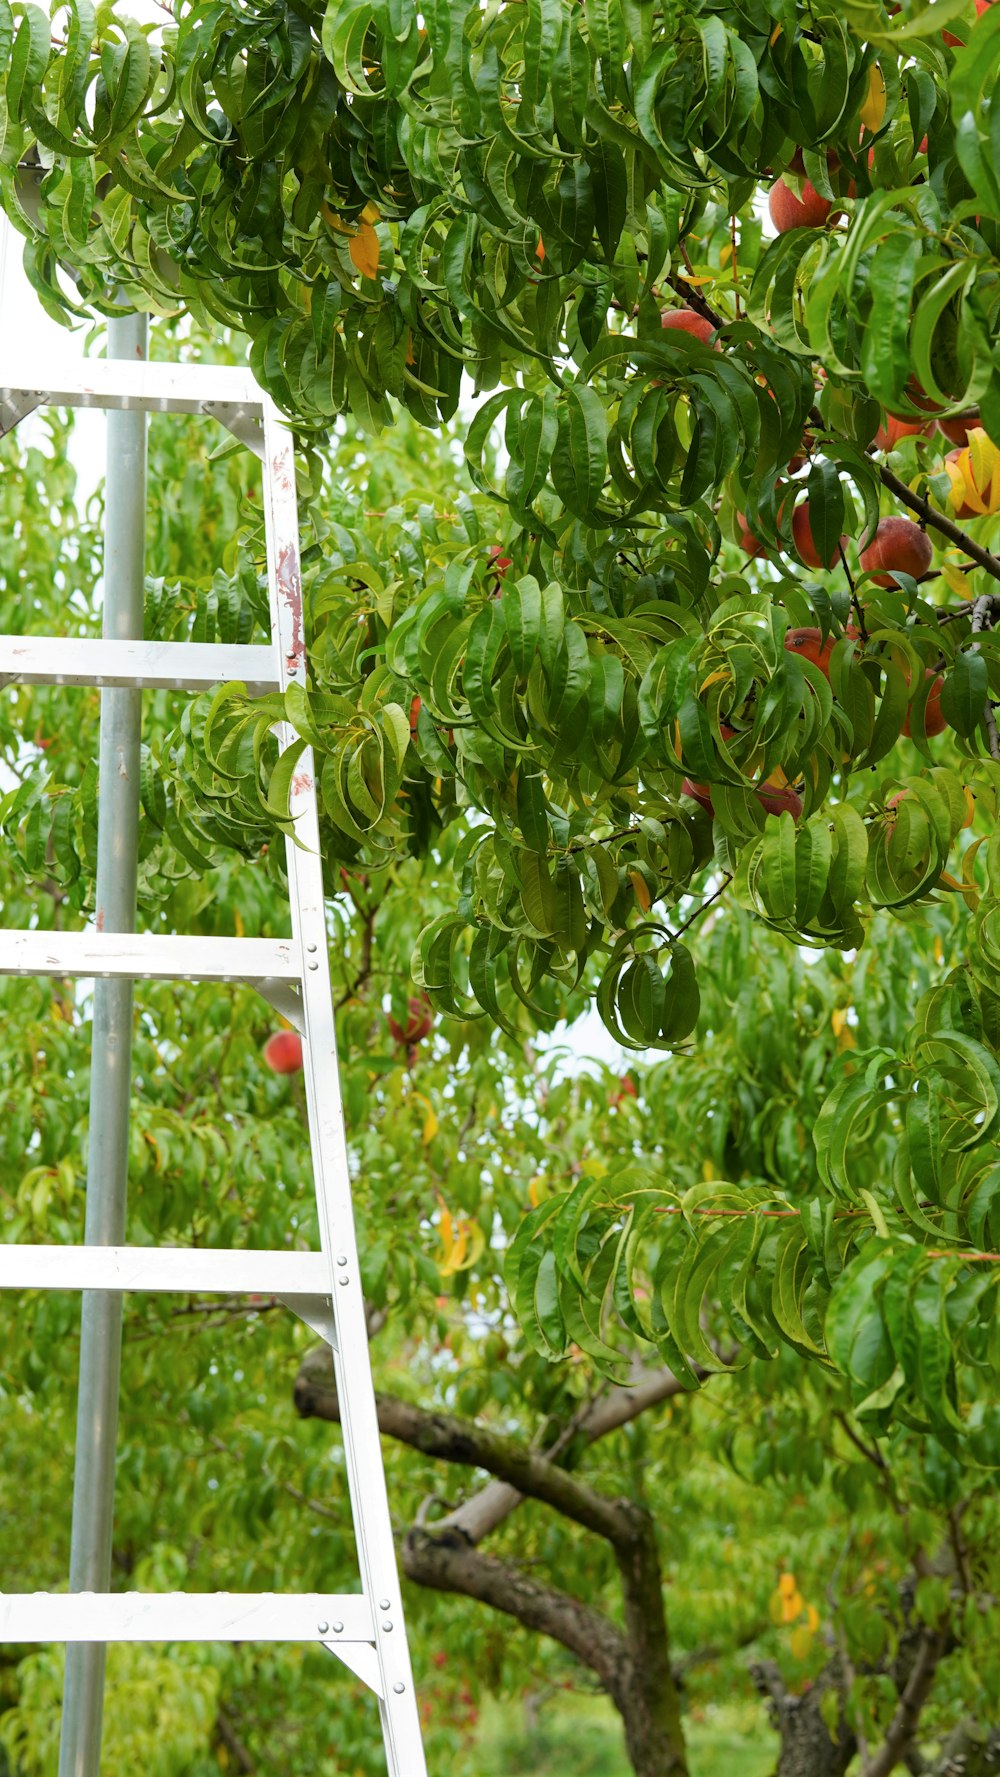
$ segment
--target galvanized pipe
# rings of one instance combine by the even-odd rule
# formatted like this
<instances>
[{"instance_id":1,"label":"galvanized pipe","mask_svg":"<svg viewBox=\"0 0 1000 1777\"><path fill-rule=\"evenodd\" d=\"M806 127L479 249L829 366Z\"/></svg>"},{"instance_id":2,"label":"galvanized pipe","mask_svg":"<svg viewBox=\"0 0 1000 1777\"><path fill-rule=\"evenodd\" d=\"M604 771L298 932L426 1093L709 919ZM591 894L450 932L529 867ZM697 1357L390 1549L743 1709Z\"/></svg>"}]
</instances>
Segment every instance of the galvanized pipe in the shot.
<instances>
[{"instance_id":1,"label":"galvanized pipe","mask_svg":"<svg viewBox=\"0 0 1000 1777\"><path fill-rule=\"evenodd\" d=\"M106 1592L110 1587L123 1298L119 1292L83 1293L69 1590ZM95 981L84 1243L101 1246L122 1244L125 1238L133 995L132 980ZM99 930L125 932L135 929L141 718L141 693L135 689L105 688L101 694L96 923ZM103 628L105 639L128 640L142 637L146 485L146 417L141 412L108 411L107 430ZM67 1645L58 1777L97 1777L100 1767L106 1645ZM147 356L147 321L137 314L108 322L108 356L136 361Z\"/></svg>"}]
</instances>

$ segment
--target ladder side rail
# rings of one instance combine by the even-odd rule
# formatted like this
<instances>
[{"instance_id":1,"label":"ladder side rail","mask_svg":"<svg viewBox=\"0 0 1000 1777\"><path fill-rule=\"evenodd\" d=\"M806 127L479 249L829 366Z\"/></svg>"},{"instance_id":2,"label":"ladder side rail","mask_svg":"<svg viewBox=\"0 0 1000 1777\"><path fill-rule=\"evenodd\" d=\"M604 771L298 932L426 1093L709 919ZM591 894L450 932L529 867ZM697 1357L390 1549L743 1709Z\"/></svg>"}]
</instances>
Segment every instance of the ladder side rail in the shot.
<instances>
[{"instance_id":1,"label":"ladder side rail","mask_svg":"<svg viewBox=\"0 0 1000 1777\"><path fill-rule=\"evenodd\" d=\"M380 1705L389 1777L425 1777L426 1769L404 1621L371 1369L351 1192L337 1056L313 756L309 748L300 757L289 803L299 845L288 839L286 849L293 931L301 944L305 1032L304 1061L312 1159L324 1247L330 1258L337 1342L333 1353L359 1561L365 1593L373 1601L376 1649L382 1679ZM269 399L264 406L266 528L272 624L282 691L292 682L305 683L305 650L293 439L290 431ZM286 729L278 744L287 745L292 736Z\"/></svg>"},{"instance_id":2,"label":"ladder side rail","mask_svg":"<svg viewBox=\"0 0 1000 1777\"><path fill-rule=\"evenodd\" d=\"M85 1290L82 1296L79 1378L74 1459L69 1585L71 1593L102 1592L110 1588L124 1299L118 1292ZM133 1022L133 981L123 970L117 977L98 981L94 990L84 1243L93 1248L123 1243L126 1227ZM141 694L136 688L101 691L96 922L107 934L135 931L137 903ZM146 510L147 422L143 413L116 412L108 415L102 635L112 641L143 637ZM58 1767L60 1777L97 1777L101 1761L106 1645L97 1638L83 1643L67 1639ZM131 366L147 358L147 317L135 314L111 320L108 351Z\"/></svg>"}]
</instances>

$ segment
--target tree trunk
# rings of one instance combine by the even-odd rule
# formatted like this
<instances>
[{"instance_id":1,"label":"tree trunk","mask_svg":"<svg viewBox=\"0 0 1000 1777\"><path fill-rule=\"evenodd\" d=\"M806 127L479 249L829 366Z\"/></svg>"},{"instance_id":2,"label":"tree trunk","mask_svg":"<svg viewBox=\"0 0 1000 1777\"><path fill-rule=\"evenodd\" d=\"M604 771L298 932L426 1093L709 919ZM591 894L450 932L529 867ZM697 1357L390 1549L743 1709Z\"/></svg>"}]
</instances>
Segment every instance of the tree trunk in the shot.
<instances>
[{"instance_id":1,"label":"tree trunk","mask_svg":"<svg viewBox=\"0 0 1000 1777\"><path fill-rule=\"evenodd\" d=\"M823 1719L820 1706L823 1697L830 1689L843 1692L841 1663L838 1655L826 1667L811 1690L800 1696L789 1692L772 1661L762 1661L750 1666L751 1676L759 1691L768 1699L772 1720L781 1737L778 1761L772 1777L843 1777L857 1749L856 1739L841 1715L836 1738L831 1735Z\"/></svg>"},{"instance_id":2,"label":"tree trunk","mask_svg":"<svg viewBox=\"0 0 1000 1777\"><path fill-rule=\"evenodd\" d=\"M637 1504L621 1501L632 1520L633 1532L627 1545L617 1544L615 1550L622 1582L628 1652L628 1682L613 1698L622 1716L629 1757L637 1777L687 1777L687 1765L677 1684L670 1660L669 1637L663 1598L661 1568L654 1524L649 1512Z\"/></svg>"}]
</instances>

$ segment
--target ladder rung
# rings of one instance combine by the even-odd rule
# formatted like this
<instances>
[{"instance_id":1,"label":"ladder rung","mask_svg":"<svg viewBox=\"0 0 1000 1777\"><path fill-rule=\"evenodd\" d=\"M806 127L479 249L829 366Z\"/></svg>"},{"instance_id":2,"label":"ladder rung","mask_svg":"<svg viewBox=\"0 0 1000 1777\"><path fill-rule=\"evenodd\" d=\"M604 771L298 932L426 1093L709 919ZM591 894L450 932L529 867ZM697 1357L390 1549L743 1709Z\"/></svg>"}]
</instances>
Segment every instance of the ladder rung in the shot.
<instances>
[{"instance_id":1,"label":"ladder rung","mask_svg":"<svg viewBox=\"0 0 1000 1777\"><path fill-rule=\"evenodd\" d=\"M249 370L240 367L189 365L115 359L110 360L84 359L77 365L12 364L6 359L0 366L0 401L6 406L8 398L28 397L32 406L41 404L170 412L210 412L219 407L244 407L260 416L264 396Z\"/></svg>"},{"instance_id":2,"label":"ladder rung","mask_svg":"<svg viewBox=\"0 0 1000 1777\"><path fill-rule=\"evenodd\" d=\"M0 1643L232 1641L293 1642L372 1642L374 1634L370 1603L362 1595L186 1593L145 1594L43 1593L0 1594Z\"/></svg>"},{"instance_id":3,"label":"ladder rung","mask_svg":"<svg viewBox=\"0 0 1000 1777\"><path fill-rule=\"evenodd\" d=\"M121 1246L105 1247L41 1244L0 1244L0 1289L117 1290L164 1292L243 1294L288 1297L330 1295L330 1265L324 1253L269 1250L197 1249Z\"/></svg>"},{"instance_id":4,"label":"ladder rung","mask_svg":"<svg viewBox=\"0 0 1000 1777\"><path fill-rule=\"evenodd\" d=\"M294 983L302 978L292 939L280 939L86 932L22 931L0 928L0 975L72 976L105 978L217 980L245 982L257 986L271 982Z\"/></svg>"},{"instance_id":5,"label":"ladder rung","mask_svg":"<svg viewBox=\"0 0 1000 1777\"><path fill-rule=\"evenodd\" d=\"M163 688L199 691L230 681L243 681L253 696L276 689L279 682L271 646L129 641L0 635L0 680L24 683Z\"/></svg>"}]
</instances>

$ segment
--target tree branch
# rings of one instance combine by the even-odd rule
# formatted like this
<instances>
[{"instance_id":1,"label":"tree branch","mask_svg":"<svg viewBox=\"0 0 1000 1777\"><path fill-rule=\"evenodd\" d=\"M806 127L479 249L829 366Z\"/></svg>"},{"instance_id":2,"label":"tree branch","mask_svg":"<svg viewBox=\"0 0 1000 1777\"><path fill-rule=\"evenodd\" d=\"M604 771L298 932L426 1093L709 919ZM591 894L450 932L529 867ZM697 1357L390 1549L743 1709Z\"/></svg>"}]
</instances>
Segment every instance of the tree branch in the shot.
<instances>
[{"instance_id":1,"label":"tree branch","mask_svg":"<svg viewBox=\"0 0 1000 1777\"><path fill-rule=\"evenodd\" d=\"M628 1678L629 1658L625 1640L620 1631L601 1613L553 1587L541 1584L514 1564L477 1551L454 1533L442 1537L431 1531L413 1529L403 1543L402 1564L407 1577L428 1588L462 1594L512 1616L525 1627L556 1640L597 1675L603 1688L614 1698L621 1698Z\"/></svg>"},{"instance_id":2,"label":"tree branch","mask_svg":"<svg viewBox=\"0 0 1000 1777\"><path fill-rule=\"evenodd\" d=\"M861 1777L889 1777L903 1758L914 1736L922 1709L932 1687L938 1665L952 1643L947 1629L928 1630L923 1632L910 1673L882 1745L863 1767Z\"/></svg>"},{"instance_id":3,"label":"tree branch","mask_svg":"<svg viewBox=\"0 0 1000 1777\"><path fill-rule=\"evenodd\" d=\"M984 548L953 520L932 505L926 496L916 494L886 466L881 465L878 470L883 484L903 504L907 506L920 517L921 521L961 547L966 554L995 578L1000 580L1000 559Z\"/></svg>"},{"instance_id":4,"label":"tree branch","mask_svg":"<svg viewBox=\"0 0 1000 1777\"><path fill-rule=\"evenodd\" d=\"M376 1401L380 1431L428 1455L451 1463L483 1469L519 1492L551 1506L563 1516L619 1546L629 1547L636 1533L627 1501L613 1501L575 1478L558 1465L509 1438L477 1424L444 1413L428 1411L394 1396L377 1394ZM324 1346L307 1354L296 1378L294 1394L296 1408L302 1417L316 1416L339 1424L340 1410L332 1359Z\"/></svg>"}]
</instances>

